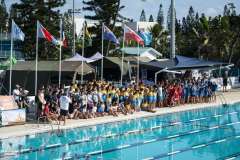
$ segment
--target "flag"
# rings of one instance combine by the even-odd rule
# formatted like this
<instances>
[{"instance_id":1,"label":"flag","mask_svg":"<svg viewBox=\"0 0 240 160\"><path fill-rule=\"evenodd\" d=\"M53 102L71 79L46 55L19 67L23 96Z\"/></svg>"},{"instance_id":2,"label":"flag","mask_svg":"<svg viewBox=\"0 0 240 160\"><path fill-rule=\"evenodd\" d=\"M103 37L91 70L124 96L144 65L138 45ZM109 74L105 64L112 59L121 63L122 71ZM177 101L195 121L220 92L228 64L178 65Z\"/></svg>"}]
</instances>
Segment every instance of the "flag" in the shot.
<instances>
[{"instance_id":1,"label":"flag","mask_svg":"<svg viewBox=\"0 0 240 160\"><path fill-rule=\"evenodd\" d=\"M54 36L49 33L46 28L43 27L40 23L39 21L38 24L38 38L44 38L49 42L54 43L52 44L58 45L59 43L59 41L58 40L54 38Z\"/></svg>"},{"instance_id":2,"label":"flag","mask_svg":"<svg viewBox=\"0 0 240 160\"><path fill-rule=\"evenodd\" d=\"M135 41L141 45L144 45L144 40L135 32L130 28L129 27L125 25L124 29L125 33L125 37L126 41L130 41L131 40Z\"/></svg>"},{"instance_id":3,"label":"flag","mask_svg":"<svg viewBox=\"0 0 240 160\"><path fill-rule=\"evenodd\" d=\"M144 44L147 46L151 45L152 41L152 36L150 32L139 31L138 34L144 41Z\"/></svg>"},{"instance_id":4,"label":"flag","mask_svg":"<svg viewBox=\"0 0 240 160\"><path fill-rule=\"evenodd\" d=\"M11 30L12 34L14 40L15 39L19 40L24 41L25 35L20 28L16 25L14 21L12 19L12 32Z\"/></svg>"},{"instance_id":5,"label":"flag","mask_svg":"<svg viewBox=\"0 0 240 160\"><path fill-rule=\"evenodd\" d=\"M63 47L67 48L67 40L65 36L65 32L63 30L62 35L62 43Z\"/></svg>"},{"instance_id":6,"label":"flag","mask_svg":"<svg viewBox=\"0 0 240 160\"><path fill-rule=\"evenodd\" d=\"M86 34L83 36L82 34L82 39L84 36L85 43L85 47L89 47L92 46L92 37L88 30L87 24L86 20L84 23L85 23L83 26L83 34Z\"/></svg>"},{"instance_id":7,"label":"flag","mask_svg":"<svg viewBox=\"0 0 240 160\"><path fill-rule=\"evenodd\" d=\"M110 41L118 45L120 44L118 40L114 34L107 26L103 25L103 39L106 40Z\"/></svg>"}]
</instances>

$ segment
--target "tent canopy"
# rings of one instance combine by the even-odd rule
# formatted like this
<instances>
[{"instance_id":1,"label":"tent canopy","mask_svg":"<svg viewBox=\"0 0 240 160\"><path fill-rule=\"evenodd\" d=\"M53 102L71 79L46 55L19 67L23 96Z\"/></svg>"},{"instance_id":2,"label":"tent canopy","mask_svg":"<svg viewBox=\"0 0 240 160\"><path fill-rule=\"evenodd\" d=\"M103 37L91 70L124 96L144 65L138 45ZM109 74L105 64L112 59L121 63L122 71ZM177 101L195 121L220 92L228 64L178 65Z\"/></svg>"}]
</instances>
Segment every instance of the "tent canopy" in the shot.
<instances>
[{"instance_id":1,"label":"tent canopy","mask_svg":"<svg viewBox=\"0 0 240 160\"><path fill-rule=\"evenodd\" d=\"M96 54L88 58L86 58L82 56L77 53L72 57L68 59L67 59L63 61L78 62L82 62L83 61L84 62L91 63L95 61L99 60L103 58L102 53L101 55L98 51Z\"/></svg>"},{"instance_id":2,"label":"tent canopy","mask_svg":"<svg viewBox=\"0 0 240 160\"><path fill-rule=\"evenodd\" d=\"M122 62L121 58L117 57L105 57L105 59L117 65L117 66L120 70L121 71L122 66ZM129 69L128 65L129 64L124 61L123 64L123 75L126 75L127 74ZM109 64L109 66L106 64L104 64L104 68L111 67Z\"/></svg>"},{"instance_id":3,"label":"tent canopy","mask_svg":"<svg viewBox=\"0 0 240 160\"><path fill-rule=\"evenodd\" d=\"M63 61L62 64L62 72L76 72L80 74L81 74L81 71L82 63L77 61ZM57 61L39 61L38 64L38 71L59 71L59 62ZM13 66L13 70L18 71L35 71L35 61L19 61ZM93 73L96 71L89 65L84 62L83 65L83 71L84 75L86 74Z\"/></svg>"}]
</instances>

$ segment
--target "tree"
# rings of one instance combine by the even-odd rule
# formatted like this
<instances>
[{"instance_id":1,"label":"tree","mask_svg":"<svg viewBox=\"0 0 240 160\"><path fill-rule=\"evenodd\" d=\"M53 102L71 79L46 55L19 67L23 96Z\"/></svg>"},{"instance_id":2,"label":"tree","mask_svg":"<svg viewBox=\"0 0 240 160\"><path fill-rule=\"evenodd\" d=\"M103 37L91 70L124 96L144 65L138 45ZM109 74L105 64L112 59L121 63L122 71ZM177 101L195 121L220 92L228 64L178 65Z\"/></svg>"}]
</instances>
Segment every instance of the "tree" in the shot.
<instances>
[{"instance_id":1,"label":"tree","mask_svg":"<svg viewBox=\"0 0 240 160\"><path fill-rule=\"evenodd\" d=\"M24 43L24 53L26 53L26 57L30 58L34 58L35 56L36 33L36 28L37 20L39 20L48 30L51 33L55 36L55 38L59 37L59 29L60 15L60 11L57 9L65 4L65 0L47 0L49 1L43 0L22 0L18 3L16 3L11 6L11 16L21 28L25 34L26 35ZM41 59L58 58L58 50L56 46L42 39L39 39L39 58Z\"/></svg>"},{"instance_id":2,"label":"tree","mask_svg":"<svg viewBox=\"0 0 240 160\"><path fill-rule=\"evenodd\" d=\"M89 28L89 32L91 32L91 34L96 35L96 36L92 38L92 43L91 52L101 51L101 36L102 32L101 27L103 23L107 26L113 31L115 31L115 26L116 22L122 21L122 19L126 20L127 19L118 13L125 7L120 5L120 0L84 0L83 2L84 6L82 10L87 11L88 15L85 15L85 18L89 20L93 20L98 21L93 27ZM108 50L103 52L108 54L108 51L111 46L110 47L110 42L108 42L108 45L104 45L104 50Z\"/></svg>"},{"instance_id":3,"label":"tree","mask_svg":"<svg viewBox=\"0 0 240 160\"><path fill-rule=\"evenodd\" d=\"M218 38L221 38L223 48L225 52L225 53L224 57L228 59L224 59L230 63L231 63L233 59L234 54L239 52L236 49L240 42L240 25L239 27L240 21L240 16L225 16L221 18L220 33L222 34L218 34Z\"/></svg>"},{"instance_id":4,"label":"tree","mask_svg":"<svg viewBox=\"0 0 240 160\"><path fill-rule=\"evenodd\" d=\"M0 7L0 27L3 32L7 32L7 25L8 19L8 15L5 2L4 0L1 0Z\"/></svg>"},{"instance_id":5,"label":"tree","mask_svg":"<svg viewBox=\"0 0 240 160\"><path fill-rule=\"evenodd\" d=\"M64 48L63 46L63 58L67 58L70 54L67 54L72 52L71 50L73 47L73 24L72 13L70 12L65 12L63 15L63 28L66 40L67 40L67 48Z\"/></svg>"},{"instance_id":6,"label":"tree","mask_svg":"<svg viewBox=\"0 0 240 160\"><path fill-rule=\"evenodd\" d=\"M209 23L205 15L203 13L200 19L199 26L198 28L194 27L192 28L193 32L197 38L199 43L197 53L198 51L198 56L200 59L202 55L201 54L201 49L206 46L208 45L210 37L209 36L210 27L209 29Z\"/></svg>"},{"instance_id":7,"label":"tree","mask_svg":"<svg viewBox=\"0 0 240 160\"><path fill-rule=\"evenodd\" d=\"M161 53L162 53L164 57L168 57L169 51L168 42L168 38L167 40L168 35L167 31L164 30L163 26L159 25L161 24L157 24L155 25L149 29L149 30L152 35L152 47L157 50Z\"/></svg>"},{"instance_id":8,"label":"tree","mask_svg":"<svg viewBox=\"0 0 240 160\"><path fill-rule=\"evenodd\" d=\"M150 15L149 20L149 22L154 22L154 20L153 15Z\"/></svg>"},{"instance_id":9,"label":"tree","mask_svg":"<svg viewBox=\"0 0 240 160\"><path fill-rule=\"evenodd\" d=\"M162 4L160 4L157 18L157 21L159 25L163 26L164 22L164 17L163 8Z\"/></svg>"},{"instance_id":10,"label":"tree","mask_svg":"<svg viewBox=\"0 0 240 160\"><path fill-rule=\"evenodd\" d=\"M146 17L145 12L143 9L140 16L140 21L142 22L146 21Z\"/></svg>"}]
</instances>

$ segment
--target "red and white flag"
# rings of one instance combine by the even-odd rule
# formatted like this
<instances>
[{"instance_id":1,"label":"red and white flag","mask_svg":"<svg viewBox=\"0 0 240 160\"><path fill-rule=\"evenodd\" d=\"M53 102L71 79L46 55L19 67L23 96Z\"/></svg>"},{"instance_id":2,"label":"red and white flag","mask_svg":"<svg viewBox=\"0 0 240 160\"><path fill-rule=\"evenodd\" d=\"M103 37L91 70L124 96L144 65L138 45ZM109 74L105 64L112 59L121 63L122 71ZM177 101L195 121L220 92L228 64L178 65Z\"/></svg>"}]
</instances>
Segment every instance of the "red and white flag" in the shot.
<instances>
[{"instance_id":1,"label":"red and white flag","mask_svg":"<svg viewBox=\"0 0 240 160\"><path fill-rule=\"evenodd\" d=\"M40 22L36 22L38 23L38 38L44 38L49 42L54 43L52 44L58 45L59 43L59 41L52 35L51 34L48 30L41 25Z\"/></svg>"},{"instance_id":2,"label":"red and white flag","mask_svg":"<svg viewBox=\"0 0 240 160\"><path fill-rule=\"evenodd\" d=\"M125 39L127 42L131 40L135 41L141 45L144 45L144 41L137 33L127 26L125 24L124 29L125 35Z\"/></svg>"},{"instance_id":3,"label":"red and white flag","mask_svg":"<svg viewBox=\"0 0 240 160\"><path fill-rule=\"evenodd\" d=\"M65 36L65 32L63 31L62 35L63 33L63 40L62 38L63 43L63 47L67 48L68 44L67 46L67 40Z\"/></svg>"}]
</instances>

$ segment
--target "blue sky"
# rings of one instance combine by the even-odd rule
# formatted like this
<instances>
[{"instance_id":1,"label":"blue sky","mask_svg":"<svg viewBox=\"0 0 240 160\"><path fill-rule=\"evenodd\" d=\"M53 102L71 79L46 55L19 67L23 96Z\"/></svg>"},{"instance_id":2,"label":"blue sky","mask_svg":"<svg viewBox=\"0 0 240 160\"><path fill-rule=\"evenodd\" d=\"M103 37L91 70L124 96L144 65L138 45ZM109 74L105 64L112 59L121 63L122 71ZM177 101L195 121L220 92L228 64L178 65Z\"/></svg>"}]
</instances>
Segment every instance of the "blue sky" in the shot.
<instances>
[{"instance_id":1,"label":"blue sky","mask_svg":"<svg viewBox=\"0 0 240 160\"><path fill-rule=\"evenodd\" d=\"M195 11L197 11L200 13L204 13L208 16L215 16L223 13L223 9L224 5L230 2L232 2L235 4L237 11L238 14L240 14L240 0L175 0L176 2L176 6L177 18L182 18L182 17L187 15L189 7L192 5ZM160 3L163 3L165 18L170 4L170 0L145 0L145 2L141 0L121 0L122 5L126 7L122 10L121 14L127 17L132 18L135 20L139 20L140 14L142 9L144 9L146 13L147 19L151 13L154 17L155 20L156 18ZM72 0L65 0L67 1L66 5L62 8L63 11L71 8L72 6ZM82 8L82 0L75 0L76 8ZM18 0L5 0L7 4L8 8L12 3L19 2L19 0Z\"/></svg>"}]
</instances>

